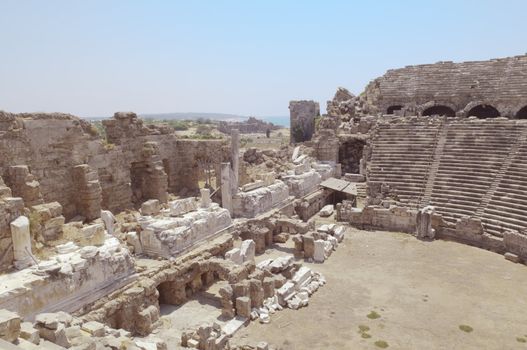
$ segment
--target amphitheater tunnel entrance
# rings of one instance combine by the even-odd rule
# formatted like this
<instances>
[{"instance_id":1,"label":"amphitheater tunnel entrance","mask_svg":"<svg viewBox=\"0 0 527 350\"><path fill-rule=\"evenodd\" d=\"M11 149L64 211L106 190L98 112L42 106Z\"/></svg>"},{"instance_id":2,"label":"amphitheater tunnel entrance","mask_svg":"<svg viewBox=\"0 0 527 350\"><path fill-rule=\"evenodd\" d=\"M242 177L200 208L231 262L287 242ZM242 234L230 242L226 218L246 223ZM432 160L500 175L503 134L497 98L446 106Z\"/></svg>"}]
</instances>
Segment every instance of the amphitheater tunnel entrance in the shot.
<instances>
[{"instance_id":1,"label":"amphitheater tunnel entrance","mask_svg":"<svg viewBox=\"0 0 527 350\"><path fill-rule=\"evenodd\" d=\"M390 115L399 115L401 112L403 108L403 106L401 105L392 105L387 108L387 114Z\"/></svg>"},{"instance_id":2,"label":"amphitheater tunnel entrance","mask_svg":"<svg viewBox=\"0 0 527 350\"><path fill-rule=\"evenodd\" d=\"M490 105L481 104L476 106L471 109L470 110L467 114L468 117L474 116L481 119L490 118L495 118L500 116L500 114L498 110L492 106Z\"/></svg>"},{"instance_id":3,"label":"amphitheater tunnel entrance","mask_svg":"<svg viewBox=\"0 0 527 350\"><path fill-rule=\"evenodd\" d=\"M455 117L455 111L451 108L447 106L441 105L437 105L425 109L422 113L422 116L438 116Z\"/></svg>"},{"instance_id":4,"label":"amphitheater tunnel entrance","mask_svg":"<svg viewBox=\"0 0 527 350\"><path fill-rule=\"evenodd\" d=\"M159 295L158 299L159 301L159 305L171 305L178 306L184 304L198 293L205 291L216 282L220 280L218 273L211 271L207 271L195 275L191 280L184 280L178 279L171 281L166 281L159 284L157 288Z\"/></svg>"},{"instance_id":5,"label":"amphitheater tunnel entrance","mask_svg":"<svg viewBox=\"0 0 527 350\"><path fill-rule=\"evenodd\" d=\"M366 140L359 138L351 138L340 143L339 148L338 158L339 158L338 162L341 163L342 169L343 174L347 173L358 174L360 171L360 161L363 156L363 149L366 144Z\"/></svg>"},{"instance_id":6,"label":"amphitheater tunnel entrance","mask_svg":"<svg viewBox=\"0 0 527 350\"><path fill-rule=\"evenodd\" d=\"M527 106L522 107L517 113L515 117L518 119L527 119Z\"/></svg>"}]
</instances>

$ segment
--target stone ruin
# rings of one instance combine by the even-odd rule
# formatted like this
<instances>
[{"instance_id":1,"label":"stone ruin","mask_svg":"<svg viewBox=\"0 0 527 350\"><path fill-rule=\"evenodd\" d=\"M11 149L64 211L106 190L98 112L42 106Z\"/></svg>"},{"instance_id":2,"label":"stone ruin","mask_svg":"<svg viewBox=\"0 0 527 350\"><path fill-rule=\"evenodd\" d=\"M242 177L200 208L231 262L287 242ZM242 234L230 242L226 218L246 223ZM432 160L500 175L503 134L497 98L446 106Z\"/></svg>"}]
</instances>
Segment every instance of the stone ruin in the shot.
<instances>
[{"instance_id":1,"label":"stone ruin","mask_svg":"<svg viewBox=\"0 0 527 350\"><path fill-rule=\"evenodd\" d=\"M225 134L230 135L233 130L238 130L241 134L264 133L264 134L268 131L280 130L280 126L274 125L273 123L264 121L251 116L247 120L243 121L220 121L217 130Z\"/></svg>"},{"instance_id":2,"label":"stone ruin","mask_svg":"<svg viewBox=\"0 0 527 350\"><path fill-rule=\"evenodd\" d=\"M340 87L322 117L315 101L290 102L292 144L275 150L240 149L238 124L225 129L231 140L182 140L166 125L146 125L132 112L119 113L102 122L102 132L91 123L67 114L15 114L0 112L0 340L0 349L171 349L179 346L206 350L272 348L274 344L231 345L235 332L253 322L271 323L284 308L295 310L307 306L326 282L314 264L331 263L331 255L345 240L349 229L404 231L422 240L449 239L495 251L513 262L527 263L527 178L524 164L527 157L526 87L519 77L527 75L526 56L480 62L442 63L392 70L370 83L359 97ZM217 320L189 319L185 328L167 328L175 337L167 336L165 306L176 306L170 317L186 317L183 309L206 291L219 303Z\"/></svg>"}]
</instances>

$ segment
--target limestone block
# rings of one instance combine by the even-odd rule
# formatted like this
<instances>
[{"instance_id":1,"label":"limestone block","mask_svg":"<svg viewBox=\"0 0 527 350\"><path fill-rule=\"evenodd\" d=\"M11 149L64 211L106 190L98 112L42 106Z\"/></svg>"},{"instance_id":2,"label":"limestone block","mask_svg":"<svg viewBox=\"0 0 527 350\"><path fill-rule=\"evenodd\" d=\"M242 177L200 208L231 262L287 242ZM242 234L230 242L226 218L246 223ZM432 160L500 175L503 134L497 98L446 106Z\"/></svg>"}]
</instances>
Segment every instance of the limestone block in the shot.
<instances>
[{"instance_id":1,"label":"limestone block","mask_svg":"<svg viewBox=\"0 0 527 350\"><path fill-rule=\"evenodd\" d=\"M332 205L326 205L319 211L320 216L324 217L328 217L332 215L334 211L334 206Z\"/></svg>"},{"instance_id":2,"label":"limestone block","mask_svg":"<svg viewBox=\"0 0 527 350\"><path fill-rule=\"evenodd\" d=\"M263 304L264 296L264 292L261 281L256 279L251 279L249 282L249 286L251 303L251 307L259 307Z\"/></svg>"},{"instance_id":3,"label":"limestone block","mask_svg":"<svg viewBox=\"0 0 527 350\"><path fill-rule=\"evenodd\" d=\"M31 256L31 238L30 231L29 220L26 216L21 216L16 219L10 223L13 246L14 256L14 264L17 269L22 269L31 265L34 263Z\"/></svg>"},{"instance_id":4,"label":"limestone block","mask_svg":"<svg viewBox=\"0 0 527 350\"><path fill-rule=\"evenodd\" d=\"M255 252L259 254L261 254L265 252L267 244L266 243L266 235L270 232L269 229L265 228L261 228L253 232L253 238L255 242Z\"/></svg>"},{"instance_id":5,"label":"limestone block","mask_svg":"<svg viewBox=\"0 0 527 350\"><path fill-rule=\"evenodd\" d=\"M285 270L286 269L294 263L294 257L291 255L287 256L285 256L279 257L273 260L269 265L269 270L273 273L278 273Z\"/></svg>"},{"instance_id":6,"label":"limestone block","mask_svg":"<svg viewBox=\"0 0 527 350\"><path fill-rule=\"evenodd\" d=\"M275 288L279 288L283 286L286 282L287 281L285 277L282 275L276 275L271 278L275 281L274 282Z\"/></svg>"},{"instance_id":7,"label":"limestone block","mask_svg":"<svg viewBox=\"0 0 527 350\"><path fill-rule=\"evenodd\" d=\"M101 213L101 218L103 221L107 230L108 234L113 235L114 231L114 226L116 222L116 221L115 217L111 211L106 210L102 210Z\"/></svg>"},{"instance_id":8,"label":"limestone block","mask_svg":"<svg viewBox=\"0 0 527 350\"><path fill-rule=\"evenodd\" d=\"M160 204L159 200L155 199L151 199L146 201L141 205L141 214L146 216L150 216L159 214L160 210Z\"/></svg>"},{"instance_id":9,"label":"limestone block","mask_svg":"<svg viewBox=\"0 0 527 350\"><path fill-rule=\"evenodd\" d=\"M288 281L276 291L276 295L278 299L279 304L282 305L282 306L286 304L288 299L289 299L294 295L295 291L295 285L292 281Z\"/></svg>"},{"instance_id":10,"label":"limestone block","mask_svg":"<svg viewBox=\"0 0 527 350\"><path fill-rule=\"evenodd\" d=\"M69 348L71 345L66 335L65 326L59 323L56 329L51 329L44 327L36 326L39 330L40 337L51 342L63 347Z\"/></svg>"},{"instance_id":11,"label":"limestone block","mask_svg":"<svg viewBox=\"0 0 527 350\"><path fill-rule=\"evenodd\" d=\"M256 350L269 350L269 346L267 342L262 342L264 341L260 342L259 342L256 347Z\"/></svg>"},{"instance_id":12,"label":"limestone block","mask_svg":"<svg viewBox=\"0 0 527 350\"><path fill-rule=\"evenodd\" d=\"M0 338L9 342L13 342L19 337L21 329L21 320L19 316L15 313L4 309L0 309Z\"/></svg>"},{"instance_id":13,"label":"limestone block","mask_svg":"<svg viewBox=\"0 0 527 350\"><path fill-rule=\"evenodd\" d=\"M293 281L297 290L298 290L305 285L309 283L311 279L312 273L311 269L305 266L302 266L294 275L292 279L292 283Z\"/></svg>"},{"instance_id":14,"label":"limestone block","mask_svg":"<svg viewBox=\"0 0 527 350\"><path fill-rule=\"evenodd\" d=\"M344 226L337 226L334 230L333 236L336 238L339 243L343 240L346 229Z\"/></svg>"},{"instance_id":15,"label":"limestone block","mask_svg":"<svg viewBox=\"0 0 527 350\"><path fill-rule=\"evenodd\" d=\"M237 315L242 317L249 318L251 313L251 299L248 297L239 297L237 298L236 299L236 311Z\"/></svg>"},{"instance_id":16,"label":"limestone block","mask_svg":"<svg viewBox=\"0 0 527 350\"><path fill-rule=\"evenodd\" d=\"M180 216L182 215L198 209L198 204L195 198L193 197L188 197L190 198L186 198L173 201L169 203L170 211L170 215L173 216ZM210 193L209 195L209 201L210 199Z\"/></svg>"},{"instance_id":17,"label":"limestone block","mask_svg":"<svg viewBox=\"0 0 527 350\"><path fill-rule=\"evenodd\" d=\"M126 242L131 245L134 249L134 253L137 254L142 254L143 252L141 241L138 235L135 231L131 231L126 234Z\"/></svg>"},{"instance_id":18,"label":"limestone block","mask_svg":"<svg viewBox=\"0 0 527 350\"><path fill-rule=\"evenodd\" d=\"M203 189L200 189L201 199L200 205L202 208L206 208L210 207L211 203L210 193L210 189L205 188L201 188Z\"/></svg>"},{"instance_id":19,"label":"limestone block","mask_svg":"<svg viewBox=\"0 0 527 350\"><path fill-rule=\"evenodd\" d=\"M293 151L292 157L291 160L294 161L299 157L300 153L300 147L298 146L296 146Z\"/></svg>"},{"instance_id":20,"label":"limestone block","mask_svg":"<svg viewBox=\"0 0 527 350\"><path fill-rule=\"evenodd\" d=\"M83 324L82 325L81 329L95 337L103 337L105 334L105 325L99 322L94 321L90 321Z\"/></svg>"},{"instance_id":21,"label":"limestone block","mask_svg":"<svg viewBox=\"0 0 527 350\"><path fill-rule=\"evenodd\" d=\"M312 234L307 234L303 236L303 240L304 256L306 258L313 258L315 253L315 242L314 238Z\"/></svg>"},{"instance_id":22,"label":"limestone block","mask_svg":"<svg viewBox=\"0 0 527 350\"><path fill-rule=\"evenodd\" d=\"M255 251L256 245L254 241L252 240L244 240L241 245L240 252L241 257L243 262L250 261L254 261L255 255Z\"/></svg>"},{"instance_id":23,"label":"limestone block","mask_svg":"<svg viewBox=\"0 0 527 350\"><path fill-rule=\"evenodd\" d=\"M106 236L104 228L102 224L92 224L94 225L89 225L82 228L81 231L82 238L81 240L82 244L87 245L91 245L100 246L104 244Z\"/></svg>"},{"instance_id":24,"label":"limestone block","mask_svg":"<svg viewBox=\"0 0 527 350\"><path fill-rule=\"evenodd\" d=\"M315 262L324 262L325 258L325 241L323 240L316 240L314 243L314 251L313 258Z\"/></svg>"},{"instance_id":25,"label":"limestone block","mask_svg":"<svg viewBox=\"0 0 527 350\"><path fill-rule=\"evenodd\" d=\"M264 298L266 298L273 297L275 294L275 279L274 279L270 277L265 277L262 282L262 286L264 293Z\"/></svg>"},{"instance_id":26,"label":"limestone block","mask_svg":"<svg viewBox=\"0 0 527 350\"><path fill-rule=\"evenodd\" d=\"M32 323L30 322L23 322L21 323L20 334L20 338L24 339L34 344L39 344L40 338L39 331L35 328L34 328Z\"/></svg>"},{"instance_id":27,"label":"limestone block","mask_svg":"<svg viewBox=\"0 0 527 350\"><path fill-rule=\"evenodd\" d=\"M236 264L241 265L243 262L243 258L241 255L241 250L238 248L233 248L225 253L225 259L233 262Z\"/></svg>"}]
</instances>

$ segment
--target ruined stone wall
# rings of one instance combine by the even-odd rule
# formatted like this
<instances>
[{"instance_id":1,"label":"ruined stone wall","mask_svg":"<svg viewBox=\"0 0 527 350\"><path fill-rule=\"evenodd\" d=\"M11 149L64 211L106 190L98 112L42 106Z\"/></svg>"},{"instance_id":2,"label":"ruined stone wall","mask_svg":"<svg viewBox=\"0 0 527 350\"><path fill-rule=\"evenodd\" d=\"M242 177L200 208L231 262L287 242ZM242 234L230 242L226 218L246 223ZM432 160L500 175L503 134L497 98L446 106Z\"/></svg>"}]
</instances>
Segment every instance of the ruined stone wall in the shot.
<instances>
[{"instance_id":1,"label":"ruined stone wall","mask_svg":"<svg viewBox=\"0 0 527 350\"><path fill-rule=\"evenodd\" d=\"M290 113L290 123L291 143L297 143L311 140L312 137L315 131L315 117L320 116L320 108L318 103L313 101L307 101L290 101L289 105Z\"/></svg>"},{"instance_id":2,"label":"ruined stone wall","mask_svg":"<svg viewBox=\"0 0 527 350\"><path fill-rule=\"evenodd\" d=\"M44 202L59 202L63 207L64 216L69 219L81 213L78 199L79 189L79 182L75 178L74 167L86 163L98 176L102 195L101 207L116 212L133 206L132 198L131 173L132 164L144 162L149 163L151 167L157 167L162 164L163 169L159 170L158 178L162 179L164 170L168 179L169 191L176 192L184 188L197 189L199 175L198 158L208 158L211 167L219 169L219 165L228 153L228 145L223 141L214 140L196 141L178 139L170 130L164 127L144 126L141 120L133 113L116 113L113 119L104 121L107 140L102 139L92 124L74 116L65 114L15 114L0 112L0 176L9 177L10 167L16 165L27 165L31 174L40 183L40 191ZM157 144L155 158L145 157L144 148L146 142L153 142Z\"/></svg>"},{"instance_id":3,"label":"ruined stone wall","mask_svg":"<svg viewBox=\"0 0 527 350\"><path fill-rule=\"evenodd\" d=\"M268 130L271 131L280 129L280 127L272 123L261 120L254 117L249 117L247 121L238 122L220 121L218 126L218 130L223 133L231 135L232 130L237 129L241 134L250 133L264 133Z\"/></svg>"},{"instance_id":4,"label":"ruined stone wall","mask_svg":"<svg viewBox=\"0 0 527 350\"><path fill-rule=\"evenodd\" d=\"M444 62L412 66L387 71L385 75L374 80L366 88L361 98L365 113L375 114L380 113L385 114L391 112L397 113L399 107L403 108L402 114L410 115L423 114L428 108L436 106L444 106L453 110L457 116L467 116L472 108L478 105L489 105L494 107L502 116L515 117L521 109L527 105L527 55L482 61L460 62L462 63Z\"/></svg>"}]
</instances>

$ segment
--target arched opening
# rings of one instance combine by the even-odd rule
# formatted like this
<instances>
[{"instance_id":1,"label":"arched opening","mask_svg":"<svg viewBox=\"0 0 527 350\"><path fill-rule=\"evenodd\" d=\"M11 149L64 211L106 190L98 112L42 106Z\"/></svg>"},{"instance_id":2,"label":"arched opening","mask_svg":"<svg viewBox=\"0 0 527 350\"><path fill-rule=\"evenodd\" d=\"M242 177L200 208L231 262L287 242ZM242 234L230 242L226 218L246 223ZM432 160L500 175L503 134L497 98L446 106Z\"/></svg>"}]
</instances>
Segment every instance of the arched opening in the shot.
<instances>
[{"instance_id":1,"label":"arched opening","mask_svg":"<svg viewBox=\"0 0 527 350\"><path fill-rule=\"evenodd\" d=\"M401 111L403 107L402 105L394 105L387 108L387 114L391 115L396 114L397 111Z\"/></svg>"},{"instance_id":2,"label":"arched opening","mask_svg":"<svg viewBox=\"0 0 527 350\"><path fill-rule=\"evenodd\" d=\"M455 111L451 108L447 106L441 105L435 105L437 106L433 106L426 109L422 112L422 116L433 116L437 115L438 116L455 117Z\"/></svg>"},{"instance_id":3,"label":"arched opening","mask_svg":"<svg viewBox=\"0 0 527 350\"><path fill-rule=\"evenodd\" d=\"M501 115L500 114L497 109L490 105L486 105L482 104L483 105L478 105L474 107L468 112L467 116L469 117L474 116L481 119L498 117Z\"/></svg>"},{"instance_id":4,"label":"arched opening","mask_svg":"<svg viewBox=\"0 0 527 350\"><path fill-rule=\"evenodd\" d=\"M527 106L525 106L519 110L516 115L516 118L519 119L527 119Z\"/></svg>"}]
</instances>

